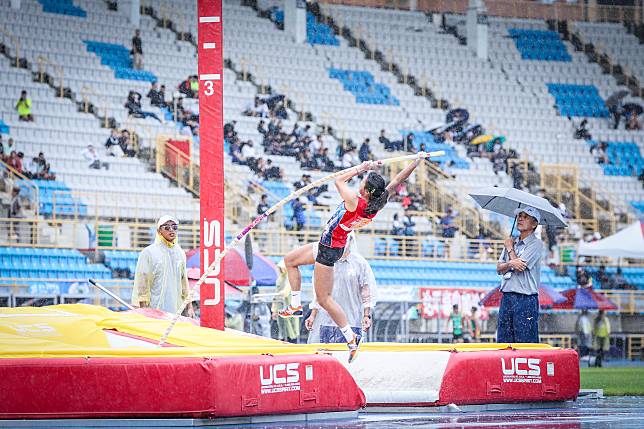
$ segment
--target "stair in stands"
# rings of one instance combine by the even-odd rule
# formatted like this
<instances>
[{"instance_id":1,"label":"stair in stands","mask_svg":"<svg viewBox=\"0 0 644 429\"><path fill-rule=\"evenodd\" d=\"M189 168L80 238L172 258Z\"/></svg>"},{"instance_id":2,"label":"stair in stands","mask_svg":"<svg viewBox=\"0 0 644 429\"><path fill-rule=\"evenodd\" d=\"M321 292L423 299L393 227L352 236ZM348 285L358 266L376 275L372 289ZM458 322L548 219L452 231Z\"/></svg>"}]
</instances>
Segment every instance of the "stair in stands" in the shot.
<instances>
[{"instance_id":1,"label":"stair in stands","mask_svg":"<svg viewBox=\"0 0 644 429\"><path fill-rule=\"evenodd\" d=\"M557 29L562 35L567 36L577 51L585 53L589 61L599 64L605 73L611 74L616 80L618 84L627 86L634 96L644 97L644 90L643 83L638 80L634 75L627 73L622 65L613 61L609 55L590 42L585 40L579 32L570 29L566 22L562 22L548 21L549 27Z\"/></svg>"}]
</instances>

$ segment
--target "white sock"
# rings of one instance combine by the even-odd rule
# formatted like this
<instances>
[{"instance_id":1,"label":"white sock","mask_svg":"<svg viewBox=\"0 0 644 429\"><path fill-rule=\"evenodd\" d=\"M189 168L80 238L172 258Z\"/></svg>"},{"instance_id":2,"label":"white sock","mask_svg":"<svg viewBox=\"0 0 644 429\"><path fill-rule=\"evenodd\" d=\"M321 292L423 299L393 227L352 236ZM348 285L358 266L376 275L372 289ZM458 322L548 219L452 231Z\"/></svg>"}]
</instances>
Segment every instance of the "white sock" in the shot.
<instances>
[{"instance_id":1,"label":"white sock","mask_svg":"<svg viewBox=\"0 0 644 429\"><path fill-rule=\"evenodd\" d=\"M352 330L350 325L346 325L345 327L341 327L340 329L347 342L351 342L353 340L354 334L353 330Z\"/></svg>"},{"instance_id":2,"label":"white sock","mask_svg":"<svg viewBox=\"0 0 644 429\"><path fill-rule=\"evenodd\" d=\"M301 306L301 295L300 297L301 291L291 291L291 306L296 308L297 307Z\"/></svg>"}]
</instances>

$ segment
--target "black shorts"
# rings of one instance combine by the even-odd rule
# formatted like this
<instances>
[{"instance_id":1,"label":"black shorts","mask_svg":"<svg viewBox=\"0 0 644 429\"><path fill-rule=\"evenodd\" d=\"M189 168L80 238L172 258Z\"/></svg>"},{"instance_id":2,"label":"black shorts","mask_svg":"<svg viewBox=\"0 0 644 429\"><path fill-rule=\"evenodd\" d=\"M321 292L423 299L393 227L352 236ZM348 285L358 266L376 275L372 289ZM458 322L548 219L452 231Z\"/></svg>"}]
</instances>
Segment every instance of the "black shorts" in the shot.
<instances>
[{"instance_id":1,"label":"black shorts","mask_svg":"<svg viewBox=\"0 0 644 429\"><path fill-rule=\"evenodd\" d=\"M320 243L319 242L317 254L316 262L329 267L333 267L335 263L341 258L344 252L344 248L337 248L329 247Z\"/></svg>"}]
</instances>

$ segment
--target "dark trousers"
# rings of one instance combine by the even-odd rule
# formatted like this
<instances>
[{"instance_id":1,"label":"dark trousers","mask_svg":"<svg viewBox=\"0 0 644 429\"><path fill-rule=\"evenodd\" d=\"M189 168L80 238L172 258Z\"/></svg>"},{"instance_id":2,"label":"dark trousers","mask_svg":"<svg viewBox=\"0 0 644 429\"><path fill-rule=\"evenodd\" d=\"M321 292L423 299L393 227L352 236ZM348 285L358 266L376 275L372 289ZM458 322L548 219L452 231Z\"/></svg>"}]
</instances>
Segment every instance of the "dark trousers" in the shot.
<instances>
[{"instance_id":1,"label":"dark trousers","mask_svg":"<svg viewBox=\"0 0 644 429\"><path fill-rule=\"evenodd\" d=\"M505 292L503 296L498 316L497 337L497 343L539 343L538 326L539 307L538 300L538 295L528 295L511 292Z\"/></svg>"}]
</instances>

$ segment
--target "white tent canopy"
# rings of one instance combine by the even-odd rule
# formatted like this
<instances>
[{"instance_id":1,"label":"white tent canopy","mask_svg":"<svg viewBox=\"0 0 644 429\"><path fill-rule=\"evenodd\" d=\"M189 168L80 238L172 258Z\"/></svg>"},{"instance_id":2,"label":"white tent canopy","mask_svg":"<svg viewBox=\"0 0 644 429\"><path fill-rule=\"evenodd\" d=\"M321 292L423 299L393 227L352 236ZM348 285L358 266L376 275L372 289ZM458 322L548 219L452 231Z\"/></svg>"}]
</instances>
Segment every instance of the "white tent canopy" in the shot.
<instances>
[{"instance_id":1,"label":"white tent canopy","mask_svg":"<svg viewBox=\"0 0 644 429\"><path fill-rule=\"evenodd\" d=\"M615 234L604 239L588 243L579 243L578 255L613 257L634 258L644 258L644 224L638 221Z\"/></svg>"}]
</instances>

